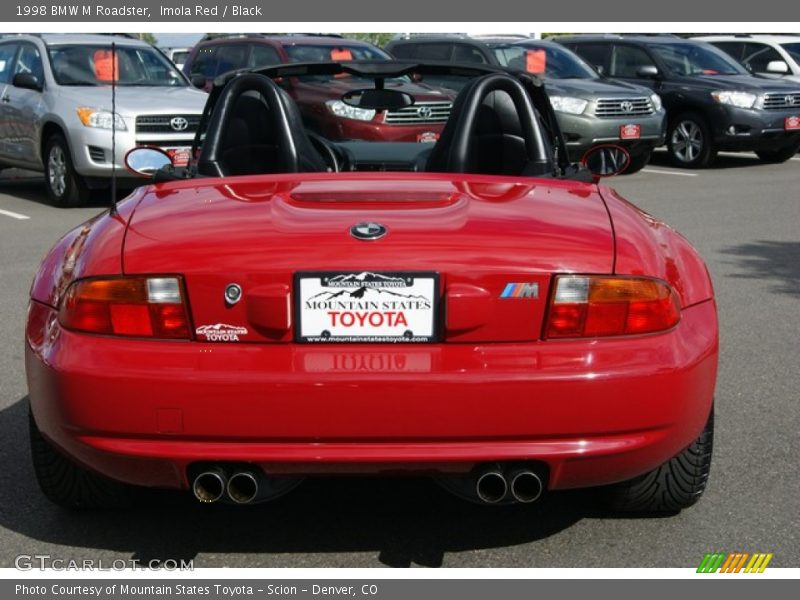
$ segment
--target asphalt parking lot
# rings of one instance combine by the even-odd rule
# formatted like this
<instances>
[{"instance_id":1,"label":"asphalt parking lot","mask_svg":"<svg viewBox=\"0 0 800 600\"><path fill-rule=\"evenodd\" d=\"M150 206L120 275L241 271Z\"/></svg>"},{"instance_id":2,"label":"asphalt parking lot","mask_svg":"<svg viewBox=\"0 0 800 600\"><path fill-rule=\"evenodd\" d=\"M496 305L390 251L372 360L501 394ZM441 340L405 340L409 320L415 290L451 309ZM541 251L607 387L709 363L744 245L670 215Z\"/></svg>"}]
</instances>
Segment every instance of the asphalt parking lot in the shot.
<instances>
[{"instance_id":1,"label":"asphalt parking lot","mask_svg":"<svg viewBox=\"0 0 800 600\"><path fill-rule=\"evenodd\" d=\"M67 559L194 559L195 567L361 567L384 566L513 567L696 567L706 551L774 552L772 567L800 565L800 479L796 476L800 454L800 196L800 155L782 165L763 165L752 155L722 155L713 168L700 171L674 170L659 153L643 172L610 181L625 197L686 235L707 259L716 287L721 323L721 360L717 391L716 440L710 487L699 505L672 518L622 517L594 509L590 492L553 493L534 506L498 508L474 506L455 499L425 479L322 479L310 481L275 503L251 507L199 506L186 495L163 494L132 511L71 513L52 506L38 491L30 462L27 435L27 407L23 352L23 330L28 288L40 258L62 233L105 208L101 205L67 210L49 207L41 179L10 172L0 178L0 506L0 567L12 567L18 554L44 554Z\"/></svg>"}]
</instances>

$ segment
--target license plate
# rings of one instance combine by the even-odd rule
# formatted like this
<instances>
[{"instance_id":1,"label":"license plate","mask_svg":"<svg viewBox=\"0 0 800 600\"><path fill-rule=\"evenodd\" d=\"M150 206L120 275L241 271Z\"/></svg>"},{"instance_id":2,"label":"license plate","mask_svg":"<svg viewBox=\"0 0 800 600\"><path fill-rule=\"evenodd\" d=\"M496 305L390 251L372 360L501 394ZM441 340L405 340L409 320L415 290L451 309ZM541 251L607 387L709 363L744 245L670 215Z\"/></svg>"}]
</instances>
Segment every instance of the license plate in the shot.
<instances>
[{"instance_id":1,"label":"license plate","mask_svg":"<svg viewBox=\"0 0 800 600\"><path fill-rule=\"evenodd\" d=\"M635 124L629 124L620 126L620 139L624 140L633 139L639 139L641 136L641 125Z\"/></svg>"},{"instance_id":2,"label":"license plate","mask_svg":"<svg viewBox=\"0 0 800 600\"><path fill-rule=\"evenodd\" d=\"M191 156L191 147L176 147L174 148L163 148L171 160L174 167L183 167L188 166Z\"/></svg>"},{"instance_id":3,"label":"license plate","mask_svg":"<svg viewBox=\"0 0 800 600\"><path fill-rule=\"evenodd\" d=\"M347 272L298 273L295 277L295 307L296 339L303 342L320 343L414 343L435 341L437 334L438 274L429 272L389 272L351 271Z\"/></svg>"},{"instance_id":4,"label":"license plate","mask_svg":"<svg viewBox=\"0 0 800 600\"><path fill-rule=\"evenodd\" d=\"M785 122L784 124L785 130L796 130L800 129L800 116L791 116L785 118Z\"/></svg>"}]
</instances>

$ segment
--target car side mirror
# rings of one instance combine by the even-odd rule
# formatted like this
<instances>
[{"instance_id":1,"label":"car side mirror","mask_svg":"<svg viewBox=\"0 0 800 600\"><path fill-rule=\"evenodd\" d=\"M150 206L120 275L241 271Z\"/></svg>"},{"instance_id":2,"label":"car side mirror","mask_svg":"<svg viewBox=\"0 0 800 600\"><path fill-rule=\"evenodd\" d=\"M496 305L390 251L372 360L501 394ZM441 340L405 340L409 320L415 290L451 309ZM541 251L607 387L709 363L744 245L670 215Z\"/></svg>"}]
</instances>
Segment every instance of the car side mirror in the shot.
<instances>
[{"instance_id":1,"label":"car side mirror","mask_svg":"<svg viewBox=\"0 0 800 600\"><path fill-rule=\"evenodd\" d=\"M789 74L789 69L788 65L785 61L779 60L775 60L768 63L766 68L766 72L776 74Z\"/></svg>"},{"instance_id":2,"label":"car side mirror","mask_svg":"<svg viewBox=\"0 0 800 600\"><path fill-rule=\"evenodd\" d=\"M125 164L129 171L141 177L152 178L156 172L165 167L172 165L172 161L168 154L159 148L147 147L139 147L131 150L125 155Z\"/></svg>"},{"instance_id":3,"label":"car side mirror","mask_svg":"<svg viewBox=\"0 0 800 600\"><path fill-rule=\"evenodd\" d=\"M19 73L13 76L12 85L15 87L37 91L41 91L43 88L42 84L37 77L30 73Z\"/></svg>"},{"instance_id":4,"label":"car side mirror","mask_svg":"<svg viewBox=\"0 0 800 600\"><path fill-rule=\"evenodd\" d=\"M625 171L628 167L630 163L630 153L623 147L611 144L605 144L591 148L585 153L580 162L590 171L595 179L617 175Z\"/></svg>"},{"instance_id":5,"label":"car side mirror","mask_svg":"<svg viewBox=\"0 0 800 600\"><path fill-rule=\"evenodd\" d=\"M202 89L206 86L207 79L204 75L200 74L193 74L190 78L191 83L195 88Z\"/></svg>"},{"instance_id":6,"label":"car side mirror","mask_svg":"<svg viewBox=\"0 0 800 600\"><path fill-rule=\"evenodd\" d=\"M651 79L655 79L659 77L659 71L657 67L653 65L643 65L638 68L636 72L637 77Z\"/></svg>"}]
</instances>

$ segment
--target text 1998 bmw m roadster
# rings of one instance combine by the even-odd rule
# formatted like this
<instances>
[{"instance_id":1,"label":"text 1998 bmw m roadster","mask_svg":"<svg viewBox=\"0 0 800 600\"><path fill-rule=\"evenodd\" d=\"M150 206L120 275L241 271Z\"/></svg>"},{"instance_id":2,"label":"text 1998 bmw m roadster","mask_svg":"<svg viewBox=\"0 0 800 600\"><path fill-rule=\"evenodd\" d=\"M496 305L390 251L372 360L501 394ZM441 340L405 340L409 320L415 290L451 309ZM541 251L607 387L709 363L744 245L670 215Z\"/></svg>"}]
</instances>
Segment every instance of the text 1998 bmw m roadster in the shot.
<instances>
[{"instance_id":1,"label":"text 1998 bmw m roadster","mask_svg":"<svg viewBox=\"0 0 800 600\"><path fill-rule=\"evenodd\" d=\"M129 155L129 168L150 175L154 182L65 236L45 258L32 286L26 334L33 456L39 483L49 499L66 506L95 506L121 501L133 485L191 490L199 500L245 503L275 498L311 474L427 473L467 499L490 504L535 501L544 491L602 485L615 508L672 512L695 503L706 486L711 456L718 331L712 284L702 259L683 237L598 183L591 173L623 169L625 157L612 147L593 152L584 166L570 165L544 88L535 77L498 68L401 62L333 62L282 66L222 76L210 96L190 168L172 168L156 149L138 149ZM416 114L413 99L392 88L395 82L433 74L467 78L440 138L433 143L331 142L305 130L296 107L280 85L287 78L360 77L365 87L342 98L349 110Z\"/></svg>"}]
</instances>

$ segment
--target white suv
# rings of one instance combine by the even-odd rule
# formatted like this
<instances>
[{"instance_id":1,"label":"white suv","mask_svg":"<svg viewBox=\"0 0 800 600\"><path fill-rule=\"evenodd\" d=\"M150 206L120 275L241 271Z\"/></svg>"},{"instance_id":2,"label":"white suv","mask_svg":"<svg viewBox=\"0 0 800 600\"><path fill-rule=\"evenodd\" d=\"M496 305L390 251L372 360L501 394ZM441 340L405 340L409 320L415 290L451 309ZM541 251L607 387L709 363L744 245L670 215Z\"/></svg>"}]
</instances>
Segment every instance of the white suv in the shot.
<instances>
[{"instance_id":1,"label":"white suv","mask_svg":"<svg viewBox=\"0 0 800 600\"><path fill-rule=\"evenodd\" d=\"M128 150L138 146L158 146L169 152L176 164L186 160L207 99L207 94L192 88L187 79L162 53L143 41L104 35L45 34L12 36L0 39L0 168L15 167L44 172L48 196L54 204L61 206L80 205L88 199L90 188L107 188L114 165L122 187L136 185L124 166L124 158ZM116 114L112 115L111 78L116 78ZM112 126L116 129L115 146L112 157ZM112 60L112 41L115 45L116 61Z\"/></svg>"},{"instance_id":2,"label":"white suv","mask_svg":"<svg viewBox=\"0 0 800 600\"><path fill-rule=\"evenodd\" d=\"M756 75L785 79L800 82L800 37L784 35L732 35L700 36L696 39L708 42L730 55Z\"/></svg>"}]
</instances>

